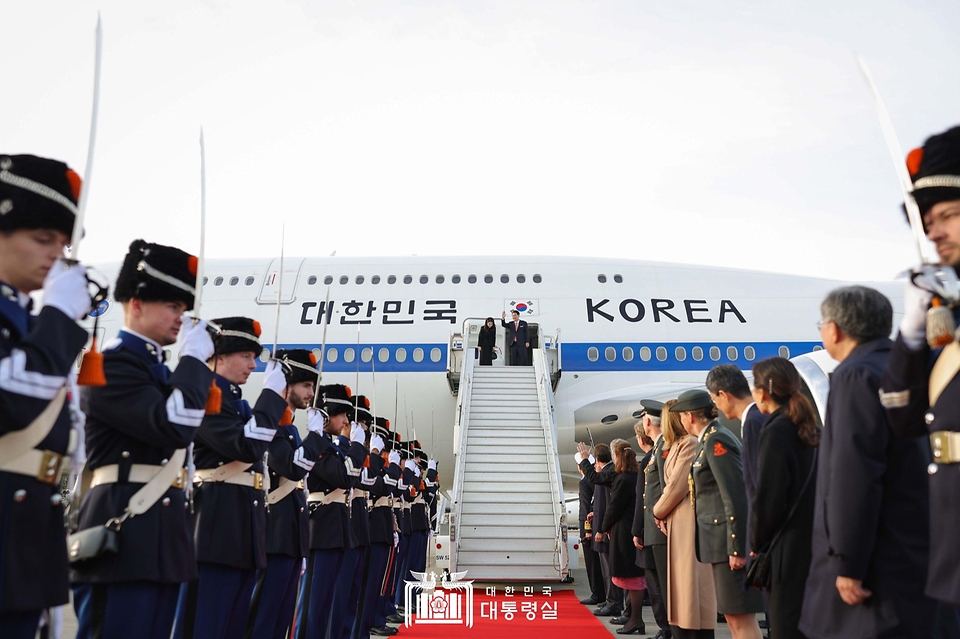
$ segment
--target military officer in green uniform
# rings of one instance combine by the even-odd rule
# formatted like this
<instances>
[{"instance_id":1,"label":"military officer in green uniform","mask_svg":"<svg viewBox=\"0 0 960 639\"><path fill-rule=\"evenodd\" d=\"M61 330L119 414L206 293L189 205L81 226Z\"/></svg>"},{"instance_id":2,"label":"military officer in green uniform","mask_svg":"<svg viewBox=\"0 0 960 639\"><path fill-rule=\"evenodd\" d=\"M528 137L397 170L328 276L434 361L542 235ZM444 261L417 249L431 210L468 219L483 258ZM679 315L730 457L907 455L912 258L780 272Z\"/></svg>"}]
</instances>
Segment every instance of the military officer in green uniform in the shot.
<instances>
[{"instance_id":1,"label":"military officer in green uniform","mask_svg":"<svg viewBox=\"0 0 960 639\"><path fill-rule=\"evenodd\" d=\"M689 433L698 437L698 444L691 470L690 480L697 526L697 557L700 562L712 564L718 612L724 614L734 639L761 637L755 614L763 611L763 602L759 590L744 591L742 587L746 558L745 536L747 523L747 503L741 464L741 448L739 440L717 421L718 412L707 390L691 390L683 392L669 411L680 413L682 425Z\"/></svg>"}]
</instances>

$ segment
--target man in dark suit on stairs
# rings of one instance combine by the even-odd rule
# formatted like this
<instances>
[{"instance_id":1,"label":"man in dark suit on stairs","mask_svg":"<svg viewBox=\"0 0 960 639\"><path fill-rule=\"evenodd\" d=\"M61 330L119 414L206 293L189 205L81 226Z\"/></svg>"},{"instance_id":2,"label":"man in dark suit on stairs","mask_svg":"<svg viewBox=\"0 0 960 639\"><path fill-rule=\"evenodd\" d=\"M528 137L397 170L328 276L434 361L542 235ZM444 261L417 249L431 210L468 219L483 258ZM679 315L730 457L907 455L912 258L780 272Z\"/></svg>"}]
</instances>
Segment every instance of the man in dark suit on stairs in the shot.
<instances>
[{"instance_id":1,"label":"man in dark suit on stairs","mask_svg":"<svg viewBox=\"0 0 960 639\"><path fill-rule=\"evenodd\" d=\"M510 365L515 366L523 366L527 365L527 350L530 344L527 322L520 319L520 313L516 310L511 310L512 321L508 324L505 320L505 312L502 313L501 323L502 327L506 329L506 345L510 352Z\"/></svg>"}]
</instances>

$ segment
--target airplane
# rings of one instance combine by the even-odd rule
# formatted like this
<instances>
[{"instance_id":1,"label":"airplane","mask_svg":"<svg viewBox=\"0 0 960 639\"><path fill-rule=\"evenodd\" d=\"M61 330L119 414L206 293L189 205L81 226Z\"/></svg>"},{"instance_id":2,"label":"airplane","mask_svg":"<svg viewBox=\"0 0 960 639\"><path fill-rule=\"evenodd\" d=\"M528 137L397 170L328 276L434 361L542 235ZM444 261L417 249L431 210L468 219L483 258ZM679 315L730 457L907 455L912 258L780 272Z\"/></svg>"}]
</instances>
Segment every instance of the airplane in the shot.
<instances>
[{"instance_id":1,"label":"airplane","mask_svg":"<svg viewBox=\"0 0 960 639\"><path fill-rule=\"evenodd\" d=\"M279 301L279 348L311 348L319 357L324 321L328 323L322 384L341 383L370 398L375 415L386 417L404 440L418 438L429 455L438 460L442 486L452 487L458 358L475 355L477 331L487 317L493 317L498 328L499 366L506 352L499 316L516 308L530 325L532 348L546 349L554 390L558 449L565 494L577 495L576 441L608 442L618 436L630 441L643 398L668 399L689 388L702 387L707 372L716 364L733 363L748 373L753 362L779 354L801 364L806 382L824 392L823 382L835 363L822 352L816 326L824 294L849 282L733 269L620 259L565 257L412 257L288 257L281 259L208 259L205 264L204 319L241 315L257 319L263 327L260 372L270 356ZM123 325L122 307L111 298L102 303L83 323L92 332L95 319L98 343L105 344ZM896 282L871 283L900 307L903 286ZM255 373L243 391L248 399L257 395L260 375ZM95 267L112 280L119 271L119 262ZM813 397L822 413L824 397Z\"/></svg>"}]
</instances>

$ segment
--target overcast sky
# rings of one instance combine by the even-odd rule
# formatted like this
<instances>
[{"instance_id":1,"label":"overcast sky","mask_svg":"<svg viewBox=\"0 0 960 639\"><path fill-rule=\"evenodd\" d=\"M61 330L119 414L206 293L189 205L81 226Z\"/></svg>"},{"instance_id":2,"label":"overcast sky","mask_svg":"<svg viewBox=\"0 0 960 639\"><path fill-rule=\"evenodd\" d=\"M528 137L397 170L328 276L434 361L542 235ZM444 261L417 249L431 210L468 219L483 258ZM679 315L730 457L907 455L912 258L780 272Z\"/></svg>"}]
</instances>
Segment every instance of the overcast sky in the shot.
<instances>
[{"instance_id":1,"label":"overcast sky","mask_svg":"<svg viewBox=\"0 0 960 639\"><path fill-rule=\"evenodd\" d=\"M199 246L199 128L206 130L210 257L275 256L280 250L280 222L287 221L287 255L547 254L635 258L708 264L852 279L888 279L917 259L900 207L900 194L871 100L853 53L865 56L887 102L905 151L960 120L960 2L952 1L669 2L335 2L166 0L162 2L16 2L3 10L0 150L61 158L82 173L85 164L93 75L93 34L98 8L105 24L100 127L83 255L85 261L118 260L136 236L194 251Z\"/></svg>"}]
</instances>

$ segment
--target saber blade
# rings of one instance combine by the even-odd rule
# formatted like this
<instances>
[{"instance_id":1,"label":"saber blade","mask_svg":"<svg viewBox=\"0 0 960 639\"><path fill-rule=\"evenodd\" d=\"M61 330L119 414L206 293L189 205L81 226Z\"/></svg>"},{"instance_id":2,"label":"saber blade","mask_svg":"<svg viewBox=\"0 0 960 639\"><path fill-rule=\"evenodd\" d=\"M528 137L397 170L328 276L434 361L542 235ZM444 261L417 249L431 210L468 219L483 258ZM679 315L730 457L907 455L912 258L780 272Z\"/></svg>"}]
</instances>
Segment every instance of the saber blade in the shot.
<instances>
[{"instance_id":1,"label":"saber blade","mask_svg":"<svg viewBox=\"0 0 960 639\"><path fill-rule=\"evenodd\" d=\"M201 170L201 195L200 228L200 244L198 256L195 289L195 299L193 315L196 319L200 319L201 315L200 313L204 280L206 215L206 179L205 146L203 129L201 125L199 142L200 146Z\"/></svg>"},{"instance_id":2,"label":"saber blade","mask_svg":"<svg viewBox=\"0 0 960 639\"><path fill-rule=\"evenodd\" d=\"M90 131L86 164L80 196L71 241L70 259L76 262L79 258L79 247L83 234L83 223L92 180L94 154L97 132L99 105L102 51L102 28L101 19L98 12L98 18L95 39L95 68L93 98Z\"/></svg>"},{"instance_id":3,"label":"saber blade","mask_svg":"<svg viewBox=\"0 0 960 639\"><path fill-rule=\"evenodd\" d=\"M276 359L277 353L279 330L282 290L284 259L285 221L281 231L281 247L277 288L277 296L275 322L275 327L273 344L272 357Z\"/></svg>"},{"instance_id":4,"label":"saber blade","mask_svg":"<svg viewBox=\"0 0 960 639\"><path fill-rule=\"evenodd\" d=\"M315 386L315 393L312 407L316 408L318 404L320 394L318 389L322 380L322 373L326 356L326 348L328 320L330 293L330 288L328 285L322 314L323 316L322 320L323 324L321 349L317 374L317 380Z\"/></svg>"}]
</instances>

